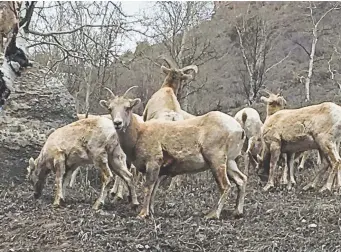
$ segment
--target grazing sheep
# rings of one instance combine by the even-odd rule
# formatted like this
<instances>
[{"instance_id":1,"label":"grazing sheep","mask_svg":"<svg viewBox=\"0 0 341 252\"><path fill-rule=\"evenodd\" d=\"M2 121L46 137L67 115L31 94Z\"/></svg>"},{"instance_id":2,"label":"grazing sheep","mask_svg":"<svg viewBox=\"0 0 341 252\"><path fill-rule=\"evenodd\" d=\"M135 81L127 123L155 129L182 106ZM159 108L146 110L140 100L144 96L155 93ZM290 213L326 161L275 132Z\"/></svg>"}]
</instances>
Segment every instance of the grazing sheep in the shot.
<instances>
[{"instance_id":1,"label":"grazing sheep","mask_svg":"<svg viewBox=\"0 0 341 252\"><path fill-rule=\"evenodd\" d=\"M331 190L335 175L340 167L341 160L339 155L338 144L341 138L341 119L339 115L341 114L341 107L331 102L323 102L323 103L309 106L297 109L283 109L268 117L263 126L263 137L264 145L263 161L268 171L268 180L267 185L263 188L265 192L274 186L274 172L276 168L277 162L281 153L287 153L288 163L291 175L293 174L294 153L297 153L315 149L319 150L320 154L326 156L332 168L329 174L328 179L320 191ZM294 183L294 177L292 181L288 183ZM337 181L339 186L341 184Z\"/></svg>"},{"instance_id":2,"label":"grazing sheep","mask_svg":"<svg viewBox=\"0 0 341 252\"><path fill-rule=\"evenodd\" d=\"M121 146L127 157L135 166L138 170L146 174L146 180L144 190L144 200L143 207L139 214L139 218L144 218L154 213L154 197L160 181L166 176L175 176L188 173L197 173L210 169L218 185L221 195L217 205L205 218L219 218L222 209L231 186L227 174L234 180L238 187L237 205L235 211L235 215L242 215L247 177L239 170L235 161L236 157L240 155L245 137L245 133L241 126L233 117L217 111L213 111L206 114L192 119L176 121L152 120L142 123L138 122L132 115L132 109L142 101L138 98L129 100L126 96L115 96L111 91L112 97L108 100L101 100L99 104L110 112Z\"/></svg>"},{"instance_id":3,"label":"grazing sheep","mask_svg":"<svg viewBox=\"0 0 341 252\"><path fill-rule=\"evenodd\" d=\"M133 176L129 171L126 165L126 156L120 146L116 132L112 121L104 117L98 117L94 118L89 118L80 120L59 128L50 134L39 155L36 159L30 158L28 170L28 179L33 185L35 198L40 198L47 175L51 170L55 172L56 176L56 190L54 202L54 206L59 206L61 202L64 202L66 185L69 184L72 172L79 166L89 164L94 164L101 172L102 187L100 195L93 206L94 209L99 209L100 205L104 203L110 185L113 179L112 171L122 178L127 183L130 193L132 202L134 206L138 205Z\"/></svg>"},{"instance_id":4,"label":"grazing sheep","mask_svg":"<svg viewBox=\"0 0 341 252\"><path fill-rule=\"evenodd\" d=\"M256 158L260 155L262 147L261 136L261 129L263 124L260 118L259 114L255 109L251 108L244 108L237 112L234 118L240 123L246 134L247 147L246 151L244 148L245 154L244 158L245 166L243 173L248 176L249 165L251 160L253 168L256 168L257 163Z\"/></svg>"}]
</instances>

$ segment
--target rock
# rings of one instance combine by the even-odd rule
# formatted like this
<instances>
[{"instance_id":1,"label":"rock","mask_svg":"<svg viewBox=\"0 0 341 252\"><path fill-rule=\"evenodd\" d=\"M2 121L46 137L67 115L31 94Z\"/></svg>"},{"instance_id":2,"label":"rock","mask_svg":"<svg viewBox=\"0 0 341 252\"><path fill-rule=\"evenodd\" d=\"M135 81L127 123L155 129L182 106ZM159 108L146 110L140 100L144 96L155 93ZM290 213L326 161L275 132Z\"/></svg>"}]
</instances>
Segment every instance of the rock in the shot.
<instances>
[{"instance_id":1,"label":"rock","mask_svg":"<svg viewBox=\"0 0 341 252\"><path fill-rule=\"evenodd\" d=\"M316 224L312 223L313 224L309 224L308 227L311 228L316 228L318 226Z\"/></svg>"},{"instance_id":2,"label":"rock","mask_svg":"<svg viewBox=\"0 0 341 252\"><path fill-rule=\"evenodd\" d=\"M26 175L26 168L30 157L37 157L46 139L46 135L51 133L52 128L57 128L70 123L76 120L76 112L75 101L60 79L52 73L46 68L34 63L33 67L28 69L22 75L16 79L13 91L4 108L0 116L0 179L5 182L16 176L24 179Z\"/></svg>"}]
</instances>

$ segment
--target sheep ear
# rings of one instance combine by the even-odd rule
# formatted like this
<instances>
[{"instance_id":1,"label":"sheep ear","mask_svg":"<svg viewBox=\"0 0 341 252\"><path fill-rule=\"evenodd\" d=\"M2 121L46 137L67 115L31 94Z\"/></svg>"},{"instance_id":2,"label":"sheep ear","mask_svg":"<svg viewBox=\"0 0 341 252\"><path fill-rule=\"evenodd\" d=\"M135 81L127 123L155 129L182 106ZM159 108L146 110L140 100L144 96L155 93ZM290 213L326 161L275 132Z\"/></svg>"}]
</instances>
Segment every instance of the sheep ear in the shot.
<instances>
[{"instance_id":1,"label":"sheep ear","mask_svg":"<svg viewBox=\"0 0 341 252\"><path fill-rule=\"evenodd\" d=\"M283 97L281 97L282 105L285 106L286 106L287 102L286 101Z\"/></svg>"},{"instance_id":2,"label":"sheep ear","mask_svg":"<svg viewBox=\"0 0 341 252\"><path fill-rule=\"evenodd\" d=\"M104 100L100 100L99 105L100 103L100 106L106 109L108 109L109 105L108 107L108 102Z\"/></svg>"},{"instance_id":3,"label":"sheep ear","mask_svg":"<svg viewBox=\"0 0 341 252\"><path fill-rule=\"evenodd\" d=\"M166 74L168 74L170 71L170 69L162 65L161 68L162 71Z\"/></svg>"},{"instance_id":4,"label":"sheep ear","mask_svg":"<svg viewBox=\"0 0 341 252\"><path fill-rule=\"evenodd\" d=\"M189 74L183 74L181 78L183 80L192 80L193 79L193 75Z\"/></svg>"},{"instance_id":5,"label":"sheep ear","mask_svg":"<svg viewBox=\"0 0 341 252\"><path fill-rule=\"evenodd\" d=\"M268 98L267 98L263 96L260 98L261 101L267 103L268 102Z\"/></svg>"},{"instance_id":6,"label":"sheep ear","mask_svg":"<svg viewBox=\"0 0 341 252\"><path fill-rule=\"evenodd\" d=\"M129 100L130 104L131 109L132 108L137 105L141 102L141 99L139 98L134 98L136 99L131 99Z\"/></svg>"}]
</instances>

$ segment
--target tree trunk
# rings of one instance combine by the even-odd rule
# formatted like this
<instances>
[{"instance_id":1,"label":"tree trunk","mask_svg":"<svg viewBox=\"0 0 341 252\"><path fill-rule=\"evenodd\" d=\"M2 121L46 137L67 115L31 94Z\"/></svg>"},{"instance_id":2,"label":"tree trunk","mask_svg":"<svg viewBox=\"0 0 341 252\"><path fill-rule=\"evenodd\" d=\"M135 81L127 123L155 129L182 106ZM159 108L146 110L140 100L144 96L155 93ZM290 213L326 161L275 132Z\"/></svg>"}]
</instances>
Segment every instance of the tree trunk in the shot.
<instances>
[{"instance_id":1,"label":"tree trunk","mask_svg":"<svg viewBox=\"0 0 341 252\"><path fill-rule=\"evenodd\" d=\"M317 28L316 25L313 29L313 37L310 56L309 62L309 66L307 78L305 80L305 85L306 101L310 101L310 83L313 71L314 58L315 54L316 46L318 40L317 33Z\"/></svg>"}]
</instances>

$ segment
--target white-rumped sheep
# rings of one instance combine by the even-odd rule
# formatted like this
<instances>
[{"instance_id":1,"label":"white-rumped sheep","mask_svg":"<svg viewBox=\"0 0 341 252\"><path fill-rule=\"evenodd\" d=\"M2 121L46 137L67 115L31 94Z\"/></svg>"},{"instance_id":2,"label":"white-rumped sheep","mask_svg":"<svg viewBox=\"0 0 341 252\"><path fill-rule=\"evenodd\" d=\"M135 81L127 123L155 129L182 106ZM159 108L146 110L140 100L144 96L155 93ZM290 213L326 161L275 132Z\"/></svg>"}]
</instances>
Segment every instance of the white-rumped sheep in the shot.
<instances>
[{"instance_id":1,"label":"white-rumped sheep","mask_svg":"<svg viewBox=\"0 0 341 252\"><path fill-rule=\"evenodd\" d=\"M210 169L218 185L221 195L217 205L205 218L219 218L222 209L231 186L227 174L234 180L238 187L237 205L235 211L235 215L242 215L247 177L239 170L235 161L236 157L241 154L241 150L245 139L245 133L241 126L233 117L217 111L210 112L192 119L176 121L150 120L140 124L132 115L132 109L142 101L138 98L130 99L124 96L115 96L112 92L112 97L108 100L101 100L99 104L110 112L121 146L127 157L135 166L138 170L146 174L146 180L144 190L144 203L138 217L144 218L154 213L154 197L160 180L166 176L175 176L188 173L197 173Z\"/></svg>"},{"instance_id":2,"label":"white-rumped sheep","mask_svg":"<svg viewBox=\"0 0 341 252\"><path fill-rule=\"evenodd\" d=\"M262 147L261 135L262 135L261 129L263 125L258 112L252 108L244 108L237 112L234 118L240 123L246 134L246 138L247 148L243 150L245 152L244 156L244 160L245 166L243 173L248 176L248 174L250 163L250 159L254 169L258 164L258 158L261 153Z\"/></svg>"},{"instance_id":3,"label":"white-rumped sheep","mask_svg":"<svg viewBox=\"0 0 341 252\"><path fill-rule=\"evenodd\" d=\"M50 171L54 171L56 175L56 190L54 202L55 207L65 200L65 190L70 181L72 172L79 166L89 164L94 164L101 172L102 187L100 194L92 208L97 209L104 203L110 185L113 179L113 172L118 175L126 182L130 192L132 203L136 207L138 204L133 177L126 165L126 155L122 150L113 124L111 120L104 117L97 117L84 119L77 121L57 129L49 136L40 153L36 159L30 158L28 168L28 179L33 185L35 198L40 197L47 176Z\"/></svg>"},{"instance_id":4,"label":"white-rumped sheep","mask_svg":"<svg viewBox=\"0 0 341 252\"><path fill-rule=\"evenodd\" d=\"M341 114L341 107L331 102L323 102L323 103L309 106L297 109L285 109L279 111L267 118L263 126L263 139L265 144L263 158L263 164L268 172L268 181L264 188L265 192L274 186L274 172L276 168L279 157L281 153L287 153L288 163L290 171L293 171L293 159L295 153L316 149L327 158L332 168L329 174L327 182L323 186L320 191L331 190L332 185L337 171L341 168L340 165L341 160L339 155L338 144L341 138L341 119L339 115Z\"/></svg>"}]
</instances>

